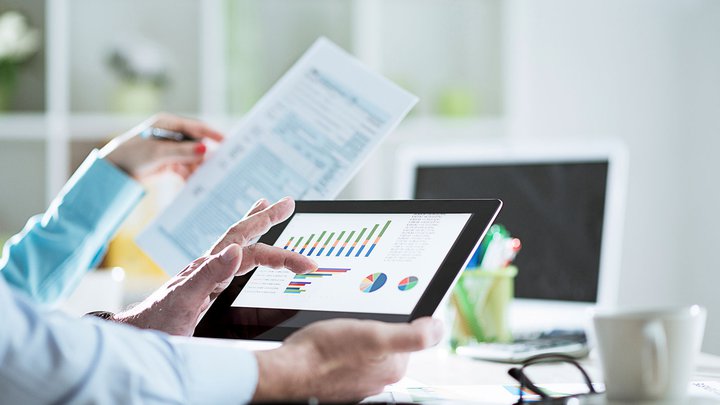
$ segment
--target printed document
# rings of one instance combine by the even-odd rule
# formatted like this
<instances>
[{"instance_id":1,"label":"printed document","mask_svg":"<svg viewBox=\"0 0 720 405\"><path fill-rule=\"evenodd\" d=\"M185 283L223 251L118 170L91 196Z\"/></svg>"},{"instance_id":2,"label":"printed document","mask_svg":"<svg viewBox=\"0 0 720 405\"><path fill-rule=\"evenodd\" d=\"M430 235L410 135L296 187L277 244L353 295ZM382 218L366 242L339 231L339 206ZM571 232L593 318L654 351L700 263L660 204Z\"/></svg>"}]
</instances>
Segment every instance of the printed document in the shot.
<instances>
[{"instance_id":1,"label":"printed document","mask_svg":"<svg viewBox=\"0 0 720 405\"><path fill-rule=\"evenodd\" d=\"M306 200L333 199L344 187L383 138L392 131L417 101L416 97L364 66L357 60L327 39L321 37L250 111L240 124L205 163L196 171L171 205L138 236L137 243L166 273L174 274L208 250L227 228L242 218L256 200L265 198L272 202L285 196Z\"/></svg>"}]
</instances>

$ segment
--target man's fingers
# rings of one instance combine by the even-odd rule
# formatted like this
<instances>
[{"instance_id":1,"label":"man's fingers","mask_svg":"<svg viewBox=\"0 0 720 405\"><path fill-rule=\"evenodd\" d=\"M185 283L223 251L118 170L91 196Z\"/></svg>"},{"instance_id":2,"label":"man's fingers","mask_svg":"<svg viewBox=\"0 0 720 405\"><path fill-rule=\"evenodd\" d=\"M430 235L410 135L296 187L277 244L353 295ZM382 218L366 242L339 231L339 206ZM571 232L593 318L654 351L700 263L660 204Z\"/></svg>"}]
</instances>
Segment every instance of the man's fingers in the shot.
<instances>
[{"instance_id":1,"label":"man's fingers","mask_svg":"<svg viewBox=\"0 0 720 405\"><path fill-rule=\"evenodd\" d=\"M394 324L376 323L374 328L369 328L370 332L375 334L375 339L367 339L374 340L377 348L383 352L377 354L386 354L402 352L410 352L422 350L436 345L440 341L443 332L442 323L438 320L428 317L424 317L416 320L409 324Z\"/></svg>"},{"instance_id":2,"label":"man's fingers","mask_svg":"<svg viewBox=\"0 0 720 405\"><path fill-rule=\"evenodd\" d=\"M201 266L204 262L208 260L208 256L202 256L196 259L187 266L182 270L174 277L169 280L168 286L173 286L173 285L181 283L184 279L188 277L197 270L197 268Z\"/></svg>"},{"instance_id":3,"label":"man's fingers","mask_svg":"<svg viewBox=\"0 0 720 405\"><path fill-rule=\"evenodd\" d=\"M263 198L261 198L256 202L246 214L244 218L246 218L265 209L269 207L270 205L269 201Z\"/></svg>"},{"instance_id":4,"label":"man's fingers","mask_svg":"<svg viewBox=\"0 0 720 405\"><path fill-rule=\"evenodd\" d=\"M225 283L235 275L241 263L243 254L241 247L235 244L231 244L224 249L219 253L209 258L200 266L181 284L189 290L185 293L188 299L198 303L202 300L206 299L215 291L218 284Z\"/></svg>"},{"instance_id":5,"label":"man's fingers","mask_svg":"<svg viewBox=\"0 0 720 405\"><path fill-rule=\"evenodd\" d=\"M240 271L243 274L253 268L260 265L275 268L285 268L295 273L300 274L306 273L317 270L317 264L312 260L305 256L277 247L270 246L263 244L255 244L246 248L244 253Z\"/></svg>"},{"instance_id":6,"label":"man's fingers","mask_svg":"<svg viewBox=\"0 0 720 405\"><path fill-rule=\"evenodd\" d=\"M409 324L398 324L398 330L389 339L389 343L388 347L393 351L406 351L408 352L422 350L434 346L440 342L443 334L443 326L441 321L430 317L423 317L416 320ZM399 327L404 325L404 329Z\"/></svg>"},{"instance_id":7,"label":"man's fingers","mask_svg":"<svg viewBox=\"0 0 720 405\"><path fill-rule=\"evenodd\" d=\"M287 197L280 200L276 203L255 213L233 225L211 250L211 254L215 254L226 247L231 243L236 243L244 247L251 241L267 232L272 226L285 220L292 215L295 205L294 200Z\"/></svg>"},{"instance_id":8,"label":"man's fingers","mask_svg":"<svg viewBox=\"0 0 720 405\"><path fill-rule=\"evenodd\" d=\"M235 232L244 234L248 238L252 239L265 233L273 226L285 220L291 216L295 207L295 203L293 199L286 197L271 205L254 213L247 218L241 221L233 227Z\"/></svg>"}]
</instances>

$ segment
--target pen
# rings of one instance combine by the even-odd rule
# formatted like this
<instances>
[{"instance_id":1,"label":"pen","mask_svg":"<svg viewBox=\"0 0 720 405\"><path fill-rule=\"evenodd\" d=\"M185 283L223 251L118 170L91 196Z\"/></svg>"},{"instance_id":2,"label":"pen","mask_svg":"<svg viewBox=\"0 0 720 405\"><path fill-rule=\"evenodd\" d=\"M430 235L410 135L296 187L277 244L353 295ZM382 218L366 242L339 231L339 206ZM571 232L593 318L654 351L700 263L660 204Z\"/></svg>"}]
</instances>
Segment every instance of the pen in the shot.
<instances>
[{"instance_id":1,"label":"pen","mask_svg":"<svg viewBox=\"0 0 720 405\"><path fill-rule=\"evenodd\" d=\"M522 244L519 238L513 238L506 241L505 250L505 256L504 260L505 260L503 267L506 267L510 265L522 247Z\"/></svg>"},{"instance_id":2,"label":"pen","mask_svg":"<svg viewBox=\"0 0 720 405\"><path fill-rule=\"evenodd\" d=\"M505 260L505 254L504 254L506 238L497 232L492 237L488 244L484 255L480 263L480 267L485 270L495 270L500 268L503 264Z\"/></svg>"},{"instance_id":3,"label":"pen","mask_svg":"<svg viewBox=\"0 0 720 405\"><path fill-rule=\"evenodd\" d=\"M173 131L161 128L153 127L152 126L147 128L140 133L140 136L144 138L151 138L159 140L173 141L178 142L188 142L197 141L197 139L193 137L187 135L181 132Z\"/></svg>"},{"instance_id":4,"label":"pen","mask_svg":"<svg viewBox=\"0 0 720 405\"><path fill-rule=\"evenodd\" d=\"M480 268L484 268L484 261L490 247L492 241L498 238L505 238L509 237L509 233L503 225L499 224L493 224L489 229L485 237L481 242L480 246L478 250L477 264Z\"/></svg>"}]
</instances>

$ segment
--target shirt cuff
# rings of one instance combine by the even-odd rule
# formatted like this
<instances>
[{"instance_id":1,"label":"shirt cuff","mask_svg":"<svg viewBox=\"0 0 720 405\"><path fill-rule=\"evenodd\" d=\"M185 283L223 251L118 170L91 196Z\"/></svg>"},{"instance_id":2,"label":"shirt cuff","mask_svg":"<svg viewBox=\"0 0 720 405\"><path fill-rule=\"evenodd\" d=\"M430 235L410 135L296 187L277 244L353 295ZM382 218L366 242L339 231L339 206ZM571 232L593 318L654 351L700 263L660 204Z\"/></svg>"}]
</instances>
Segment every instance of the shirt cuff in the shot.
<instances>
[{"instance_id":1,"label":"shirt cuff","mask_svg":"<svg viewBox=\"0 0 720 405\"><path fill-rule=\"evenodd\" d=\"M249 403L252 399L256 389L258 377L258 370L257 361L253 352L242 350L232 343L209 339L171 337L171 341L182 355L187 366L187 397L190 403Z\"/></svg>"}]
</instances>

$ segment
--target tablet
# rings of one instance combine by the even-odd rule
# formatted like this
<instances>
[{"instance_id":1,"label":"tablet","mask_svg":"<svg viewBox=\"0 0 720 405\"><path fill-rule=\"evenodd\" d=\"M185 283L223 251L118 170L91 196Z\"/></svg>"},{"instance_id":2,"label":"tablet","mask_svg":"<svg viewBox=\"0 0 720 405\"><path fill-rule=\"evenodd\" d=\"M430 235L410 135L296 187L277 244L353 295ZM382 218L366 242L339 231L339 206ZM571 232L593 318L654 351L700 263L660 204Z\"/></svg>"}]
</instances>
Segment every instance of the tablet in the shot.
<instances>
[{"instance_id":1,"label":"tablet","mask_svg":"<svg viewBox=\"0 0 720 405\"><path fill-rule=\"evenodd\" d=\"M446 293L451 287L501 208L501 200L395 200L391 201L297 201L294 215L274 227L258 241L310 257L318 264L318 269L312 273L296 275L288 270L258 267L243 276L235 277L228 288L218 297L197 326L195 336L279 341L306 325L323 319L342 318L372 319L390 322L407 322L419 317L432 315Z\"/></svg>"}]
</instances>

